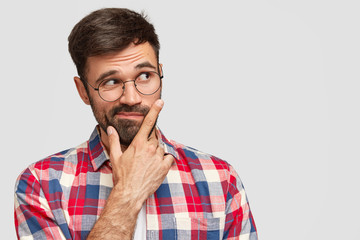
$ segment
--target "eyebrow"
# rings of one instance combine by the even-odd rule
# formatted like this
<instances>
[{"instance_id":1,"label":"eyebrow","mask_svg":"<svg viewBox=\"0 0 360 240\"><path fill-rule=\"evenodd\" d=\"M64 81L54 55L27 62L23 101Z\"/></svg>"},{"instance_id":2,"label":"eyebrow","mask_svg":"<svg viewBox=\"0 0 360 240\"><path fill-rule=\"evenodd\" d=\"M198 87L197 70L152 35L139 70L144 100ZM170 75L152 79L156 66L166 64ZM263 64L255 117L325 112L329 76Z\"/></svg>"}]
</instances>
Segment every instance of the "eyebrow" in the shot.
<instances>
[{"instance_id":1,"label":"eyebrow","mask_svg":"<svg viewBox=\"0 0 360 240\"><path fill-rule=\"evenodd\" d=\"M120 71L116 70L109 70L109 71L102 73L99 78L95 81L95 84L99 84L102 81L107 77L117 73ZM136 69L147 68L145 67L151 68L155 70L157 70L158 69L149 62L147 61L140 63L135 66L134 68Z\"/></svg>"},{"instance_id":2,"label":"eyebrow","mask_svg":"<svg viewBox=\"0 0 360 240\"><path fill-rule=\"evenodd\" d=\"M101 82L101 81L107 77L112 75L116 73L118 73L118 71L116 70L110 70L106 72L101 74L99 78L95 81L95 84L97 84Z\"/></svg>"},{"instance_id":3,"label":"eyebrow","mask_svg":"<svg viewBox=\"0 0 360 240\"><path fill-rule=\"evenodd\" d=\"M135 66L135 69L139 69L147 67L151 68L155 70L156 70L158 69L149 62L147 61L144 62L140 63Z\"/></svg>"}]
</instances>

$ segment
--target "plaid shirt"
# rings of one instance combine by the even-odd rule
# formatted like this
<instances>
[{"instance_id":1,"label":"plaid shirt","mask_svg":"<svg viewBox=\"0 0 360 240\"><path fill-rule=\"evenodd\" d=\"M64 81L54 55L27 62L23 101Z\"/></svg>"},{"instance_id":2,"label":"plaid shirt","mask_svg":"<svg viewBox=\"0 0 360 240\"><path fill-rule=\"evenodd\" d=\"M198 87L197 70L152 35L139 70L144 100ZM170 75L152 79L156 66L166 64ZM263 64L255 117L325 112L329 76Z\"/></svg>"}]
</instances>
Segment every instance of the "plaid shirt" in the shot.
<instances>
[{"instance_id":1,"label":"plaid shirt","mask_svg":"<svg viewBox=\"0 0 360 240\"><path fill-rule=\"evenodd\" d=\"M159 130L160 141L164 144L165 152L173 155L176 160L166 177L164 181L155 193L147 199L146 204L147 239L257 239L256 229L241 180L231 165L226 162L215 157L167 140ZM113 187L112 172L109 159L96 128L88 141L77 147L55 154L29 166L17 179L15 190L15 226L19 239L86 239L103 209L107 199Z\"/></svg>"}]
</instances>

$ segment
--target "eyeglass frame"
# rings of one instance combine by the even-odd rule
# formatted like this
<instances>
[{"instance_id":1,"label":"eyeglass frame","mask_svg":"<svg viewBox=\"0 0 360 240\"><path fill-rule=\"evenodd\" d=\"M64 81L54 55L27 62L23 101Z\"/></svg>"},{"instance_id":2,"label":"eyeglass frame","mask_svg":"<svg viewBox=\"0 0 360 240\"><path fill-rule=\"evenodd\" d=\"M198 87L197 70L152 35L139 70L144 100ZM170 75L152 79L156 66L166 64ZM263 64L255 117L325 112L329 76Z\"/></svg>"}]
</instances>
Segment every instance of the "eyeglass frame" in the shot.
<instances>
[{"instance_id":1,"label":"eyeglass frame","mask_svg":"<svg viewBox=\"0 0 360 240\"><path fill-rule=\"evenodd\" d=\"M91 88L98 92L99 97L103 100L107 102L114 102L120 99L124 92L125 88L125 83L129 82L133 82L134 84L134 86L137 91L138 92L143 95L152 95L156 93L162 86L162 80L164 76L163 73L161 66L159 64L159 69L161 69L162 76L160 73L156 71L145 71L138 74L135 79L131 80L128 80L124 81L120 80L123 84L122 90L123 90L121 95L116 99L112 101L105 100L101 95L99 89L100 91L99 87L103 82L107 80L108 79L104 79L99 83L97 88L93 87L88 81L84 80ZM160 84L158 88L152 93L148 94L145 94L139 91L136 86L135 82L138 77L145 72L150 72L155 73L159 76L160 80Z\"/></svg>"}]
</instances>

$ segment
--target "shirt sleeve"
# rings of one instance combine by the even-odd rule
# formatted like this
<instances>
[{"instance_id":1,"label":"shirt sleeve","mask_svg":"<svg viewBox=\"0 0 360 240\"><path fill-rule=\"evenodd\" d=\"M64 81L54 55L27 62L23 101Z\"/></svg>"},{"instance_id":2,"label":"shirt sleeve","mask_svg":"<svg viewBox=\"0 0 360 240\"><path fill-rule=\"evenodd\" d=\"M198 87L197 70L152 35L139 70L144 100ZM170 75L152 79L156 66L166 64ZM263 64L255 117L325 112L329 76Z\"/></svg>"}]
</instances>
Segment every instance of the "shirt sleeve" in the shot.
<instances>
[{"instance_id":1,"label":"shirt sleeve","mask_svg":"<svg viewBox=\"0 0 360 240\"><path fill-rule=\"evenodd\" d=\"M230 166L229 183L227 195L226 208L226 215L224 232L223 239L233 240L258 240L257 233L255 224L249 205L247 197L245 191L244 187L238 175L232 166Z\"/></svg>"},{"instance_id":2,"label":"shirt sleeve","mask_svg":"<svg viewBox=\"0 0 360 240\"><path fill-rule=\"evenodd\" d=\"M15 219L15 226L18 239L41 239L66 239L58 224L55 219L40 183L39 181L32 171L28 168L20 175L16 182L15 189L14 215Z\"/></svg>"}]
</instances>

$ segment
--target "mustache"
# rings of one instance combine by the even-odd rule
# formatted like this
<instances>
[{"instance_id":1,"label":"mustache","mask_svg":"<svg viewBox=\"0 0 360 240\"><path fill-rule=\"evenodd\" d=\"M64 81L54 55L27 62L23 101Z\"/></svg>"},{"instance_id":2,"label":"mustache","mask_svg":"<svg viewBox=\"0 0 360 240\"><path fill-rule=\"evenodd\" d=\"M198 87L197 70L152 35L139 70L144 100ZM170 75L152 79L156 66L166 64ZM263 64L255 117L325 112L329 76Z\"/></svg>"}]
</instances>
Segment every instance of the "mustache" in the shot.
<instances>
[{"instance_id":1,"label":"mustache","mask_svg":"<svg viewBox=\"0 0 360 240\"><path fill-rule=\"evenodd\" d=\"M132 106L126 105L118 105L120 106L116 106L111 110L110 115L114 117L117 113L122 112L135 112L140 113L145 116L149 112L150 108L151 107L140 105L136 105Z\"/></svg>"}]
</instances>

